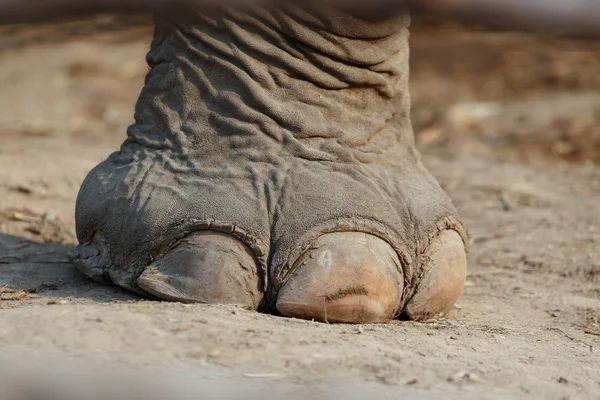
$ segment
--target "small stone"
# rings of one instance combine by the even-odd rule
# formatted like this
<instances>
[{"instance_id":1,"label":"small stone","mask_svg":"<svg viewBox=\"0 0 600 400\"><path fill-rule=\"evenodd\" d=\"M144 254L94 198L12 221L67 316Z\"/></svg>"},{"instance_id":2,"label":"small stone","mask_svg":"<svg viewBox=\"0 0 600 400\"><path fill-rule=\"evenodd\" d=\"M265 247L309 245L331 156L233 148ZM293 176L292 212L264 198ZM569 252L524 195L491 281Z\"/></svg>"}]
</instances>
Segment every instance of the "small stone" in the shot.
<instances>
[{"instance_id":1,"label":"small stone","mask_svg":"<svg viewBox=\"0 0 600 400\"><path fill-rule=\"evenodd\" d=\"M475 382L479 380L479 378L476 374L465 371L462 371L448 378L449 383L450 382Z\"/></svg>"},{"instance_id":2,"label":"small stone","mask_svg":"<svg viewBox=\"0 0 600 400\"><path fill-rule=\"evenodd\" d=\"M59 213L54 211L49 211L45 213L44 213L42 218L43 218L44 221L51 222L56 222L59 218Z\"/></svg>"},{"instance_id":3,"label":"small stone","mask_svg":"<svg viewBox=\"0 0 600 400\"><path fill-rule=\"evenodd\" d=\"M51 300L46 304L51 305L66 305L70 303L66 300Z\"/></svg>"},{"instance_id":4,"label":"small stone","mask_svg":"<svg viewBox=\"0 0 600 400\"><path fill-rule=\"evenodd\" d=\"M250 378L261 379L274 378L278 378L279 376L278 374L274 373L247 373L243 375L245 376L243 377Z\"/></svg>"},{"instance_id":5,"label":"small stone","mask_svg":"<svg viewBox=\"0 0 600 400\"><path fill-rule=\"evenodd\" d=\"M212 351L208 354L208 357L213 359L218 358L221 354L221 350L217 349Z\"/></svg>"},{"instance_id":6,"label":"small stone","mask_svg":"<svg viewBox=\"0 0 600 400\"><path fill-rule=\"evenodd\" d=\"M464 102L456 104L448 109L447 116L447 120L454 130L459 131L470 131L473 129L485 120L499 115L503 111L498 103L484 102Z\"/></svg>"}]
</instances>

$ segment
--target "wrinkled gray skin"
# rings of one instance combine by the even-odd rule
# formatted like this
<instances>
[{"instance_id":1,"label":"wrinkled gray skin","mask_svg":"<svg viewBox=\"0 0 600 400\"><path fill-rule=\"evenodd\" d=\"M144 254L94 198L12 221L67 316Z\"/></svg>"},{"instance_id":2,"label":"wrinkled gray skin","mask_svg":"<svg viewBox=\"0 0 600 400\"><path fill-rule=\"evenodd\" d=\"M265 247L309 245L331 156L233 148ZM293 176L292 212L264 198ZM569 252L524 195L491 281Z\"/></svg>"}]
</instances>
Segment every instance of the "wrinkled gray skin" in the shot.
<instances>
[{"instance_id":1,"label":"wrinkled gray skin","mask_svg":"<svg viewBox=\"0 0 600 400\"><path fill-rule=\"evenodd\" d=\"M259 264L266 293L263 308L273 309L277 292L295 259L319 236L328 232L355 231L370 233L388 242L398 254L405 282L404 301L412 295L420 269L419 257L438 232L449 227L466 236L449 198L421 163L410 122L408 16L405 12L374 13L363 19L338 9L281 3L275 8L250 7L245 10L216 9L157 16L155 35L147 60L151 68L136 107L135 119L121 148L89 173L81 189L76 206L77 233L80 244L73 260L78 268L95 279L142 293L135 281L147 266L163 257L192 231L211 230L233 235L248 246Z\"/></svg>"}]
</instances>

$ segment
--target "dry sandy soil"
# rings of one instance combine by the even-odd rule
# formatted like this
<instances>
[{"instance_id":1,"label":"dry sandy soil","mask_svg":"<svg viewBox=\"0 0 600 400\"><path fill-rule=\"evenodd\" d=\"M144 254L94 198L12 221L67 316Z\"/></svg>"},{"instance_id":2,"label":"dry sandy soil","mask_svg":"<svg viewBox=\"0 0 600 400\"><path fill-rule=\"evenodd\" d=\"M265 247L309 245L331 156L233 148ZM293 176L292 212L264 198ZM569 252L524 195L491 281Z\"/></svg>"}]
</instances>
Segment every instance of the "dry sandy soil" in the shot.
<instances>
[{"instance_id":1,"label":"dry sandy soil","mask_svg":"<svg viewBox=\"0 0 600 400\"><path fill-rule=\"evenodd\" d=\"M115 379L143 398L175 398L198 394L234 396L235 391L270 398L289 394L380 398L408 396L423 398L600 398L600 43L558 40L417 21L413 34L412 85L415 123L424 160L451 195L470 231L471 250L466 291L453 312L427 323L399 321L386 325L360 326L330 325L257 314L240 308L166 303L140 298L113 287L102 286L79 275L67 261L67 252L74 246L74 205L78 187L88 171L121 144L146 70L144 56L152 32L145 18L116 19L107 15L90 21L31 28L4 28L0 33L0 367L0 392L21 383L30 389L44 385L43 377L62 390L88 388L72 398L127 398ZM31 398L51 398L48 391Z\"/></svg>"}]
</instances>

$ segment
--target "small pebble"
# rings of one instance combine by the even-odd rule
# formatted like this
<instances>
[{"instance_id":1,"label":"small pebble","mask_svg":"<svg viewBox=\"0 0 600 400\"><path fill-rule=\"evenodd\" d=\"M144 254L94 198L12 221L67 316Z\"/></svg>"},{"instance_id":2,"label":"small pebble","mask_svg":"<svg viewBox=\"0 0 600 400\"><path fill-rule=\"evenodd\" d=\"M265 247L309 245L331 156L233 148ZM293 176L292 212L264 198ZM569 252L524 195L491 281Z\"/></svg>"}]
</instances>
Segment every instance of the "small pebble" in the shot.
<instances>
[{"instance_id":1,"label":"small pebble","mask_svg":"<svg viewBox=\"0 0 600 400\"><path fill-rule=\"evenodd\" d=\"M66 305L70 303L66 300L51 300L46 304L51 305Z\"/></svg>"},{"instance_id":2,"label":"small pebble","mask_svg":"<svg viewBox=\"0 0 600 400\"><path fill-rule=\"evenodd\" d=\"M221 354L221 350L217 350L219 349L211 351L208 355L210 359L211 358L218 358Z\"/></svg>"}]
</instances>

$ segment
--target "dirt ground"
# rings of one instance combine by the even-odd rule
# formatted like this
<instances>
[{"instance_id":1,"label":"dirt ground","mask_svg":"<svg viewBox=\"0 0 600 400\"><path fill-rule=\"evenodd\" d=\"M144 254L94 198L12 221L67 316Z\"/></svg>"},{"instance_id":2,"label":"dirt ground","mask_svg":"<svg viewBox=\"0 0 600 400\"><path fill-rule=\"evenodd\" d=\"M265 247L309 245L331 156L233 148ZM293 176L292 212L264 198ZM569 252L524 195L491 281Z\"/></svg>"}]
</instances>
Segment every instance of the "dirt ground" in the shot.
<instances>
[{"instance_id":1,"label":"dirt ground","mask_svg":"<svg viewBox=\"0 0 600 400\"><path fill-rule=\"evenodd\" d=\"M0 367L0 380L21 378L30 385L44 376L68 388L90 379L102 388L78 398L89 398L115 386L90 369L142 373L142 383L125 382L135 391L175 376L191 384L187 393L206 393L208 387L233 396L231 390L270 395L285 393L324 393L332 388L345 400L363 394L376 398L538 398L551 399L600 398L600 42L560 40L513 33L495 32L418 20L413 31L412 84L414 122L424 160L453 199L470 231L471 249L466 290L453 312L427 323L399 321L385 325L362 326L330 325L262 315L235 307L173 304L143 299L113 287L102 286L79 275L68 262L67 254L74 244L74 205L78 189L87 172L120 145L132 116L132 110L147 68L143 60L152 33L146 17L124 19L102 16L88 21L49 26L1 28L0 35Z\"/></svg>"}]
</instances>

